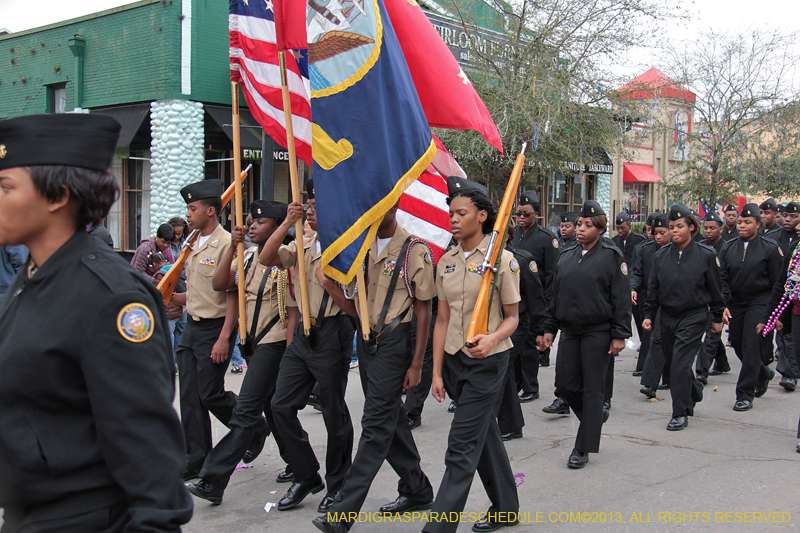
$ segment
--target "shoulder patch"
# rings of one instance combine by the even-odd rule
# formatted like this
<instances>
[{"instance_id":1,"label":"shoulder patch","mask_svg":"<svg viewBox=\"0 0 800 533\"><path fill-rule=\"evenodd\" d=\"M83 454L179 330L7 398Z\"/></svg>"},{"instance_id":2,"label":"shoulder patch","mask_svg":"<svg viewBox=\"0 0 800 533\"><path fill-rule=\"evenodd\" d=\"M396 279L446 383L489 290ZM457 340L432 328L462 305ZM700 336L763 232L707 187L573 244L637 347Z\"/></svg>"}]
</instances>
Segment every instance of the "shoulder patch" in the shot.
<instances>
[{"instance_id":1,"label":"shoulder patch","mask_svg":"<svg viewBox=\"0 0 800 533\"><path fill-rule=\"evenodd\" d=\"M538 266L536 262L537 261L530 261L529 265L529 269L534 273L538 273Z\"/></svg>"},{"instance_id":2,"label":"shoulder patch","mask_svg":"<svg viewBox=\"0 0 800 533\"><path fill-rule=\"evenodd\" d=\"M520 268L518 263L517 260L512 258L509 263L509 269L513 275L519 273Z\"/></svg>"},{"instance_id":3,"label":"shoulder patch","mask_svg":"<svg viewBox=\"0 0 800 533\"><path fill-rule=\"evenodd\" d=\"M140 303L133 303L127 305L120 310L117 319L117 325L120 335L127 340L134 343L140 343L146 341L152 336L154 328L154 319L152 314L148 307Z\"/></svg>"},{"instance_id":4,"label":"shoulder patch","mask_svg":"<svg viewBox=\"0 0 800 533\"><path fill-rule=\"evenodd\" d=\"M424 254L423 258L425 263L429 265L433 265L433 262L431 254L428 250Z\"/></svg>"},{"instance_id":5,"label":"shoulder patch","mask_svg":"<svg viewBox=\"0 0 800 533\"><path fill-rule=\"evenodd\" d=\"M559 248L559 244L557 239L554 238L552 241L552 243L553 247L557 249Z\"/></svg>"},{"instance_id":6,"label":"shoulder patch","mask_svg":"<svg viewBox=\"0 0 800 533\"><path fill-rule=\"evenodd\" d=\"M622 262L620 268L623 275L627 276L628 274L628 267L626 263L624 262Z\"/></svg>"}]
</instances>

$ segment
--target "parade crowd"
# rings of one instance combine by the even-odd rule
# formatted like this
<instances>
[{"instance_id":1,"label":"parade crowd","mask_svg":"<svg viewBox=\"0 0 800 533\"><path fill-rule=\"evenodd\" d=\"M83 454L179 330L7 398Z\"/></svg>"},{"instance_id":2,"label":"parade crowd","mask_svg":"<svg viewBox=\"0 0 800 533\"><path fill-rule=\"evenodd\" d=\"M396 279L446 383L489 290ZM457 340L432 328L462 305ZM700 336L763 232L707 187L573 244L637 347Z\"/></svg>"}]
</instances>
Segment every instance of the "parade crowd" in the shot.
<instances>
[{"instance_id":1,"label":"parade crowd","mask_svg":"<svg viewBox=\"0 0 800 533\"><path fill-rule=\"evenodd\" d=\"M490 288L487 333L467 338L497 211L485 186L457 177L447 178L452 243L435 265L431 248L397 223L397 204L384 215L356 280L344 286L323 274L315 206L314 181L305 183L306 202L252 201L246 225L226 231L221 224L223 182L205 179L181 189L187 212L159 226L155 236L141 243L129 266L88 229L98 228L119 192L109 169L120 126L103 115L48 115L0 122L0 245L14 254L14 273L0 305L0 507L4 507L3 532L177 531L192 518L192 496L219 505L237 465L255 461L271 435L284 463L276 480L289 486L276 507L287 512L320 493L314 527L327 532L349 532L384 461L398 474L397 498L379 509L384 515L429 510L424 532L455 532L459 524L450 514L464 512L476 471L492 504L471 530L484 533L516 524L520 501L504 442L524 436L521 404L540 398L539 368L555 363L554 400L542 410L553 415L575 414L580 423L567 467L581 470L600 449L601 432L612 411L615 357L637 330L640 343L635 372L645 400L668 388L673 405L666 431L687 429L710 378L731 370L725 351L726 340L742 363L732 410L749 411L778 371L782 389L793 392L800 374L791 331L800 327L798 232L800 203L777 204L773 199L700 215L681 203L648 217L642 235L633 232L628 212L610 218L599 203L588 200L579 211L561 213L560 236L539 225L540 203L536 191L521 191ZM452 413L443 478L436 487L423 471L412 431L421 425L423 404L430 393ZM345 396L355 337L364 404L358 443ZM311 402L321 411L327 434L323 470L297 414ZM191 231L197 233L166 307L157 286L178 260ZM247 365L238 395L224 387L229 364L238 372ZM301 319L301 263L308 289L308 324ZM211 415L229 429L219 442L212 442ZM309 229L301 250L293 233L297 220ZM243 279L238 275L236 249L245 243ZM244 284L246 317L239 317L238 284ZM243 344L237 337L239 319L246 321L248 336ZM177 372L180 418L172 407ZM59 141L41 150L48 135ZM245 362L230 363L236 349Z\"/></svg>"}]
</instances>

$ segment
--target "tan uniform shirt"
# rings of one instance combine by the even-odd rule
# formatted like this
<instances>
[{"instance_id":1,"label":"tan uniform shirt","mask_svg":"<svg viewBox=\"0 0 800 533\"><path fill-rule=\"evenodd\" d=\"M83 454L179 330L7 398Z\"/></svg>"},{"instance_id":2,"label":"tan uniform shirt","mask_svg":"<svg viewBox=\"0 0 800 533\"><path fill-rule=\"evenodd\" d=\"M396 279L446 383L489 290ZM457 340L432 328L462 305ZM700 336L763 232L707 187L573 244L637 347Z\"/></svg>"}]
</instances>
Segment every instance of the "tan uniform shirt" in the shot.
<instances>
[{"instance_id":1,"label":"tan uniform shirt","mask_svg":"<svg viewBox=\"0 0 800 533\"><path fill-rule=\"evenodd\" d=\"M245 263L255 254L254 261L250 266L245 276L246 280L245 290L246 294L248 335L255 337L271 322L273 318L279 315L279 303L278 274L285 270L278 267L268 267L258 263L258 247L254 246L245 252ZM286 340L287 329L280 318L258 344L262 344L278 342ZM258 322L255 331L251 331L256 302L259 289L262 280L265 274L268 278L263 290L262 299ZM297 307L297 303L292 296L291 280L288 280L284 297L286 308Z\"/></svg>"},{"instance_id":2,"label":"tan uniform shirt","mask_svg":"<svg viewBox=\"0 0 800 533\"><path fill-rule=\"evenodd\" d=\"M306 266L306 275L309 292L310 317L315 320L319 311L325 291L322 285L316 278L315 272L318 266L321 265L321 253L317 253L317 239L316 235L310 239L307 239L304 244L304 254ZM289 244L281 246L278 253L285 268L292 268L292 275L294 280L298 279L296 270L297 258L297 241L295 240ZM329 297L324 317L334 316L340 313L340 308L334 302L333 298ZM299 296L299 288L296 296Z\"/></svg>"},{"instance_id":3,"label":"tan uniform shirt","mask_svg":"<svg viewBox=\"0 0 800 533\"><path fill-rule=\"evenodd\" d=\"M398 257L405 240L411 235L398 224L393 236L382 252L378 254L377 238L372 242L368 255L368 270L366 274L367 288L367 303L370 327L374 329L380 316L395 268L402 268L405 259ZM400 272L383 325L387 325L413 305L406 286L405 278L407 274L416 299L424 301L432 299L436 295L432 256L427 247L417 244L412 247L409 259L408 272ZM410 322L413 314L408 312L402 323ZM360 306L356 306L360 316Z\"/></svg>"},{"instance_id":4,"label":"tan uniform shirt","mask_svg":"<svg viewBox=\"0 0 800 533\"><path fill-rule=\"evenodd\" d=\"M185 264L185 270L187 278L187 311L190 316L199 318L210 319L225 317L228 301L228 293L224 291L215 291L212 286L212 279L220 260L230 246L232 236L220 224L200 247L198 239Z\"/></svg>"},{"instance_id":5,"label":"tan uniform shirt","mask_svg":"<svg viewBox=\"0 0 800 533\"><path fill-rule=\"evenodd\" d=\"M450 318L446 335L445 352L453 355L464 347L469 326L480 288L482 277L479 273L479 266L484 260L488 239L487 235L478 247L465 258L461 245L448 252L440 259L436 275L436 289L439 300L447 302L450 309ZM502 305L517 303L521 300L519 290L520 281L519 266L512 253L503 250L497 274L497 281L493 291L487 333L494 333L503 320ZM492 355L510 349L513 345L509 337L496 345L489 354Z\"/></svg>"}]
</instances>

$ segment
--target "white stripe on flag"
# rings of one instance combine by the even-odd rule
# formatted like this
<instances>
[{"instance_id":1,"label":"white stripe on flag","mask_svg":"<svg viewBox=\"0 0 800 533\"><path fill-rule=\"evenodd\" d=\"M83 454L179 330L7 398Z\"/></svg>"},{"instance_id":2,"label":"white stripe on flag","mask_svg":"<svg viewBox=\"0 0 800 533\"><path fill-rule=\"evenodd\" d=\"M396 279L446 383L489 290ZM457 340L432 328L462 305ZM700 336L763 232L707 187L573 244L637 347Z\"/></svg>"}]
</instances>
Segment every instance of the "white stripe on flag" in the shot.
<instances>
[{"instance_id":1,"label":"white stripe on flag","mask_svg":"<svg viewBox=\"0 0 800 533\"><path fill-rule=\"evenodd\" d=\"M446 249L451 239L452 235L449 231L442 229L442 228L399 209L396 215L398 223L408 232L433 244L443 249Z\"/></svg>"},{"instance_id":2,"label":"white stripe on flag","mask_svg":"<svg viewBox=\"0 0 800 533\"><path fill-rule=\"evenodd\" d=\"M406 190L405 193L426 203L435 208L449 213L449 208L446 201L448 196L434 188L415 180Z\"/></svg>"},{"instance_id":3,"label":"white stripe on flag","mask_svg":"<svg viewBox=\"0 0 800 533\"><path fill-rule=\"evenodd\" d=\"M230 57L239 58L243 62L255 81L259 83L279 90L281 89L280 80L280 67L276 64L267 63L254 60L246 56L241 49L231 47L229 52ZM310 81L287 69L287 81L290 92L294 93L302 97L306 100L310 100Z\"/></svg>"},{"instance_id":4,"label":"white stripe on flag","mask_svg":"<svg viewBox=\"0 0 800 533\"><path fill-rule=\"evenodd\" d=\"M233 14L229 14L229 31L239 32L250 39L267 42L276 45L276 34L274 22L256 17L252 17Z\"/></svg>"}]
</instances>

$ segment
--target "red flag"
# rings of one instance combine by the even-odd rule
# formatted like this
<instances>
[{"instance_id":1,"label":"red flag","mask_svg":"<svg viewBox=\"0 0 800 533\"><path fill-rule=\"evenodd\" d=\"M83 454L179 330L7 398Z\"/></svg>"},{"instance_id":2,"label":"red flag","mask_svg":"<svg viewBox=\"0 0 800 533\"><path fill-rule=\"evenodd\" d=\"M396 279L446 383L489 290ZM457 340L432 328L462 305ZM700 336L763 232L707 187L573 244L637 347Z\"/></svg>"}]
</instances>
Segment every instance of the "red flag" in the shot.
<instances>
[{"instance_id":1,"label":"red flag","mask_svg":"<svg viewBox=\"0 0 800 533\"><path fill-rule=\"evenodd\" d=\"M279 51L288 50L304 49L308 47L306 27L306 2L303 0L271 0L274 16L277 47Z\"/></svg>"},{"instance_id":2,"label":"red flag","mask_svg":"<svg viewBox=\"0 0 800 533\"><path fill-rule=\"evenodd\" d=\"M464 72L449 49L417 3L406 0L383 0L402 49L428 122L430 126L451 129L466 129L478 131L489 143L503 152L501 138L490 114Z\"/></svg>"}]
</instances>

